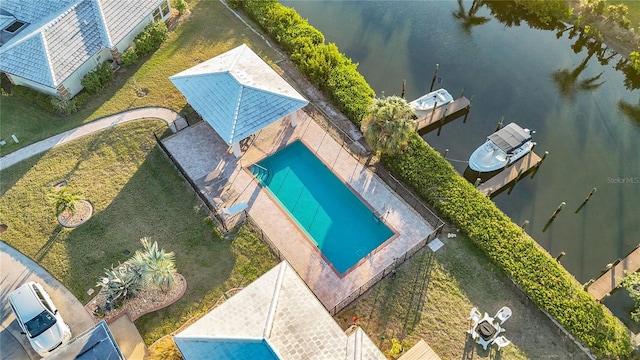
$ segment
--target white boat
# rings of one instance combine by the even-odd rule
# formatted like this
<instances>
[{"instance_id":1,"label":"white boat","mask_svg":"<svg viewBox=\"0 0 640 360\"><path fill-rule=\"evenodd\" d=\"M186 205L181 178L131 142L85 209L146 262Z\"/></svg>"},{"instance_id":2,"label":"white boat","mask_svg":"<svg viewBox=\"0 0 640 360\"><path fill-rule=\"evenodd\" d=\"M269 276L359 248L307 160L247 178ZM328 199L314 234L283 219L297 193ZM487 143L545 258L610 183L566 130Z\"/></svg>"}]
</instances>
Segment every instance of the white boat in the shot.
<instances>
[{"instance_id":1,"label":"white boat","mask_svg":"<svg viewBox=\"0 0 640 360\"><path fill-rule=\"evenodd\" d=\"M469 166L472 170L480 172L490 172L501 169L512 164L532 150L534 145L532 141L531 131L528 129L524 129L514 123L507 124L507 126L488 136L487 141L475 150L470 157L469 162Z\"/></svg>"},{"instance_id":2,"label":"white boat","mask_svg":"<svg viewBox=\"0 0 640 360\"><path fill-rule=\"evenodd\" d=\"M414 111L425 111L432 110L435 106L436 108L449 103L453 101L453 98L450 93L446 90L441 88L435 91L428 93L413 101L409 102L409 104Z\"/></svg>"}]
</instances>

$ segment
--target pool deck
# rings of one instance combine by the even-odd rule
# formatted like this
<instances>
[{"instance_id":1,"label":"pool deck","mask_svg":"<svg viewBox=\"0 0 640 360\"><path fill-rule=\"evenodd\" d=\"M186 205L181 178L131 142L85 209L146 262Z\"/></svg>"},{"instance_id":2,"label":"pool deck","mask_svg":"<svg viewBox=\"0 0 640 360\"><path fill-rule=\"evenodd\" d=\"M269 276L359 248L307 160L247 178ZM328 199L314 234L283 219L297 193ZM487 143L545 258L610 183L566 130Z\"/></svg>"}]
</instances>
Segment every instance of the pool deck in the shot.
<instances>
[{"instance_id":1,"label":"pool deck","mask_svg":"<svg viewBox=\"0 0 640 360\"><path fill-rule=\"evenodd\" d=\"M239 159L234 157L230 148L206 122L201 122L178 132L163 141L167 149L207 198L219 208L228 208L243 201L248 204L247 211L327 309L333 308L415 246L419 244L435 230L379 179L345 150L304 111L298 110L298 126L292 127L288 119L279 120L247 139L241 146L244 155ZM317 248L260 186L246 168L281 148L298 139L302 140L311 150L363 199L399 234L340 278L325 261Z\"/></svg>"}]
</instances>

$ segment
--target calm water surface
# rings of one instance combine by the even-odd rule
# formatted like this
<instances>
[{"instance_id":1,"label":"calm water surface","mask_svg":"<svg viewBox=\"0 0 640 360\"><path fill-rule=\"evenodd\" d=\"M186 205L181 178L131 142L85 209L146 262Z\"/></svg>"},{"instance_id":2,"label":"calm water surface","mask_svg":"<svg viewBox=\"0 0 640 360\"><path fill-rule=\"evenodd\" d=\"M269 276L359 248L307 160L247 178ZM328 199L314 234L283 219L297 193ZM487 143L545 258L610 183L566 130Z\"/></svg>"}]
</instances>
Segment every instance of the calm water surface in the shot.
<instances>
[{"instance_id":1,"label":"calm water surface","mask_svg":"<svg viewBox=\"0 0 640 360\"><path fill-rule=\"evenodd\" d=\"M535 29L522 20L518 25L497 21L514 15L468 1L328 1L282 1L284 5L293 7L314 26L324 33L327 41L336 43L345 54L360 64L359 69L378 95L400 95L403 80L407 79L406 98L411 101L428 91L436 64L440 64L436 87L446 87L456 98L464 87L467 98L473 96L473 106L466 123L457 120L445 126L439 137L433 132L425 136L425 140L438 151L449 149L447 157L459 172L463 173L469 156L495 128L501 117L535 130L536 152L548 151L549 155L534 178L522 179L509 195L506 191L493 198L498 206L518 224L529 220L527 231L554 256L565 251L562 263L581 283L598 276L605 265L630 252L640 241L640 119L623 113L620 103L640 106L640 90L630 90L624 72L614 69L620 58L609 51L597 53L576 45L578 36L569 39L569 32ZM543 230L549 218L563 200L567 204L547 230ZM584 208L574 213L594 186L598 190ZM608 64L602 65L597 56L610 58ZM476 26L463 26L465 18Z\"/></svg>"}]
</instances>

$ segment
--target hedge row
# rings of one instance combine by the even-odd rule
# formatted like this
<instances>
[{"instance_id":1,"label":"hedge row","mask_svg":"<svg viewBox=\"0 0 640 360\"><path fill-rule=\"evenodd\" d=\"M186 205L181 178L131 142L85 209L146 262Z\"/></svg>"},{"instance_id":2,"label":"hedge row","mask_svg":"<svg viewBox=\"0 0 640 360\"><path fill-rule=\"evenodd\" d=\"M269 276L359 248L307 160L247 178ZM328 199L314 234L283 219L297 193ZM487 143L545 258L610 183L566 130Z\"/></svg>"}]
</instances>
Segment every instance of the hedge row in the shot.
<instances>
[{"instance_id":1,"label":"hedge row","mask_svg":"<svg viewBox=\"0 0 640 360\"><path fill-rule=\"evenodd\" d=\"M598 356L608 358L624 357L632 351L630 338L625 329L606 308L583 290L574 280L571 275L514 223L491 201L455 172L451 165L417 135L413 134L406 152L397 155L382 157L381 161L406 183L413 187L419 194L472 239L498 267L502 268L528 295L539 307L556 318L558 322ZM328 93L335 103L351 121L359 126L368 105L373 101L374 92L358 72L354 63L339 52L335 44L325 44L322 34L312 27L292 9L285 7L273 0L232 0L230 5L243 9L290 53L291 58L310 80Z\"/></svg>"},{"instance_id":2,"label":"hedge row","mask_svg":"<svg viewBox=\"0 0 640 360\"><path fill-rule=\"evenodd\" d=\"M257 0L239 1L230 1L231 6L243 9L250 16L271 36L277 40L282 47L290 53L291 59L309 79L312 83L322 89L342 112L358 126L375 94L364 78L357 70L357 65L339 51L334 43L325 44L323 34L313 27L293 9L284 6L273 0Z\"/></svg>"},{"instance_id":3,"label":"hedge row","mask_svg":"<svg viewBox=\"0 0 640 360\"><path fill-rule=\"evenodd\" d=\"M382 157L383 163L453 223L467 234L488 256L496 265L504 270L523 290L537 306L551 315L595 354L605 358L615 358L627 356L632 350L630 339L625 327L601 304L585 291L559 263L537 245L519 226L514 223L489 199L481 194L468 182L456 173L452 166L417 135L413 134L407 151L399 155Z\"/></svg>"}]
</instances>

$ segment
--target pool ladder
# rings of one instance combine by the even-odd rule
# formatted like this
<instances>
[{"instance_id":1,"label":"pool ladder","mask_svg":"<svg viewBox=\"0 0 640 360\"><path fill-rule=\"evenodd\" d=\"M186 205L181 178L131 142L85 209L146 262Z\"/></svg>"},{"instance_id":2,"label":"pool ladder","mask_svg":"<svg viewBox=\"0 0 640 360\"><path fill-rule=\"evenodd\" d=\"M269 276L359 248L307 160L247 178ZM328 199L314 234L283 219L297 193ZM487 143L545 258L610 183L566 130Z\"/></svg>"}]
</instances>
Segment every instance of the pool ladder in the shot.
<instances>
[{"instance_id":1,"label":"pool ladder","mask_svg":"<svg viewBox=\"0 0 640 360\"><path fill-rule=\"evenodd\" d=\"M262 166L258 164L253 164L252 171L252 172L256 178L260 183L265 183L269 176L269 170L265 167Z\"/></svg>"}]
</instances>

